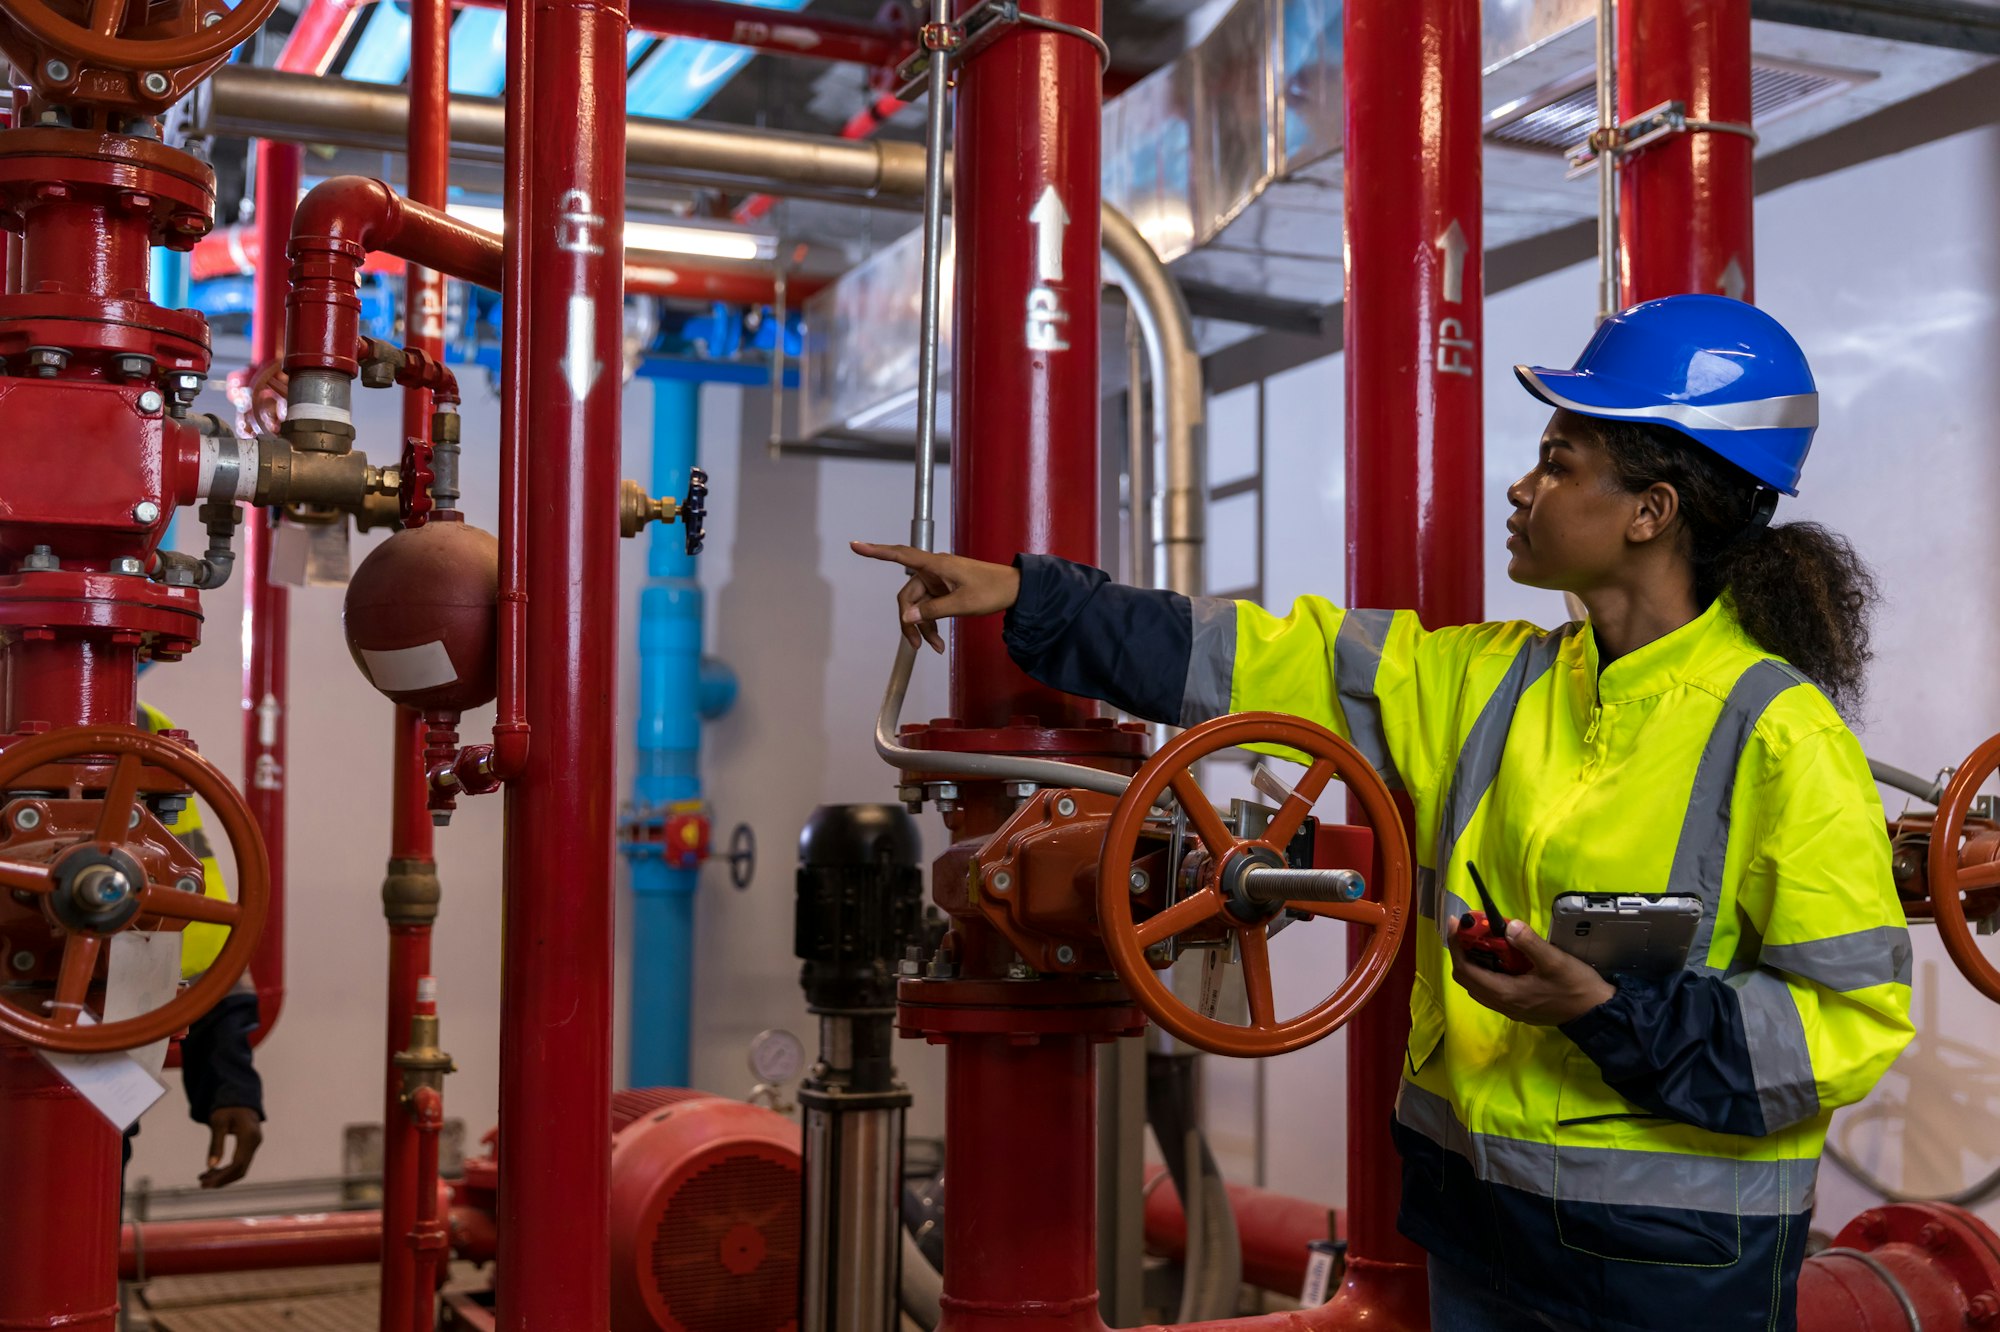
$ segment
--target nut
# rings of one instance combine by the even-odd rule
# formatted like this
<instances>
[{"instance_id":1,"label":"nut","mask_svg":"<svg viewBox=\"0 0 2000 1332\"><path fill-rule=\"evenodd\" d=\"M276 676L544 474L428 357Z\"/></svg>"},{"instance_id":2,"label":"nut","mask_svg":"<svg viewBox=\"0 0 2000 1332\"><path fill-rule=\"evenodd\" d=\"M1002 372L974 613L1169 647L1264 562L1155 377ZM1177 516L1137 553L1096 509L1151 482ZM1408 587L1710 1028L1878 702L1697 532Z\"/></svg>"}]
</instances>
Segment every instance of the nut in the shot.
<instances>
[{"instance_id":1,"label":"nut","mask_svg":"<svg viewBox=\"0 0 2000 1332\"><path fill-rule=\"evenodd\" d=\"M1919 1243L1928 1248L1937 1249L1944 1247L1947 1240L1947 1233L1942 1227L1934 1223L1927 1223L1919 1230L1918 1237Z\"/></svg>"},{"instance_id":2,"label":"nut","mask_svg":"<svg viewBox=\"0 0 2000 1332\"><path fill-rule=\"evenodd\" d=\"M160 505L150 500L142 500L132 508L132 518L139 523L149 525L157 521L160 516Z\"/></svg>"},{"instance_id":3,"label":"nut","mask_svg":"<svg viewBox=\"0 0 2000 1332\"><path fill-rule=\"evenodd\" d=\"M1009 964L1007 974L1010 979L1021 980L1029 980L1034 978L1034 970L1024 961L1017 960Z\"/></svg>"},{"instance_id":4,"label":"nut","mask_svg":"<svg viewBox=\"0 0 2000 1332\"><path fill-rule=\"evenodd\" d=\"M142 75L139 81L142 89L149 95L155 97L165 97L170 90L170 83L166 76L156 71L151 71Z\"/></svg>"},{"instance_id":5,"label":"nut","mask_svg":"<svg viewBox=\"0 0 2000 1332\"><path fill-rule=\"evenodd\" d=\"M1968 1321L1976 1325L1986 1325L2000 1317L2000 1297L1992 1292L1983 1292L1971 1300L1966 1315Z\"/></svg>"},{"instance_id":6,"label":"nut","mask_svg":"<svg viewBox=\"0 0 2000 1332\"><path fill-rule=\"evenodd\" d=\"M1076 960L1076 953L1074 948L1066 943L1058 946L1055 955L1058 963L1064 965L1072 965Z\"/></svg>"},{"instance_id":7,"label":"nut","mask_svg":"<svg viewBox=\"0 0 2000 1332\"><path fill-rule=\"evenodd\" d=\"M201 24L202 28L210 28L219 24L224 16L219 12L209 12L202 17Z\"/></svg>"},{"instance_id":8,"label":"nut","mask_svg":"<svg viewBox=\"0 0 2000 1332\"><path fill-rule=\"evenodd\" d=\"M30 831L39 827L42 821L42 814L38 807L29 805L22 807L16 811L13 820L15 826L19 829L25 831Z\"/></svg>"},{"instance_id":9,"label":"nut","mask_svg":"<svg viewBox=\"0 0 2000 1332\"><path fill-rule=\"evenodd\" d=\"M359 377L363 387L371 389L385 389L395 386L396 368L392 363L384 360L370 360L362 363Z\"/></svg>"},{"instance_id":10,"label":"nut","mask_svg":"<svg viewBox=\"0 0 2000 1332\"><path fill-rule=\"evenodd\" d=\"M73 76L73 71L67 63L59 59L51 58L44 63L43 70L44 77L50 82L58 84L67 83Z\"/></svg>"},{"instance_id":11,"label":"nut","mask_svg":"<svg viewBox=\"0 0 2000 1332\"><path fill-rule=\"evenodd\" d=\"M129 379L141 379L148 378L152 375L155 365L153 358L147 356L134 354L123 354L113 358L112 369L119 376Z\"/></svg>"},{"instance_id":12,"label":"nut","mask_svg":"<svg viewBox=\"0 0 2000 1332\"><path fill-rule=\"evenodd\" d=\"M28 348L26 355L27 366L37 377L53 377L68 365L71 356L65 349L41 346Z\"/></svg>"},{"instance_id":13,"label":"nut","mask_svg":"<svg viewBox=\"0 0 2000 1332\"><path fill-rule=\"evenodd\" d=\"M140 576L144 574L143 562L135 557L121 557L114 560L112 566L112 572L130 576Z\"/></svg>"},{"instance_id":14,"label":"nut","mask_svg":"<svg viewBox=\"0 0 2000 1332\"><path fill-rule=\"evenodd\" d=\"M178 891L185 893L202 893L202 884L191 876L184 876L177 880L175 886Z\"/></svg>"},{"instance_id":15,"label":"nut","mask_svg":"<svg viewBox=\"0 0 2000 1332\"><path fill-rule=\"evenodd\" d=\"M1130 891L1135 895L1143 894L1150 887L1150 878L1146 871L1134 868L1129 875L1129 883Z\"/></svg>"},{"instance_id":16,"label":"nut","mask_svg":"<svg viewBox=\"0 0 2000 1332\"><path fill-rule=\"evenodd\" d=\"M60 568L60 563L48 545L36 545L21 563L24 570L46 571Z\"/></svg>"},{"instance_id":17,"label":"nut","mask_svg":"<svg viewBox=\"0 0 2000 1332\"><path fill-rule=\"evenodd\" d=\"M141 412L149 415L160 412L164 405L164 400L161 394L156 390L149 388L141 393L137 400L137 406Z\"/></svg>"},{"instance_id":18,"label":"nut","mask_svg":"<svg viewBox=\"0 0 2000 1332\"><path fill-rule=\"evenodd\" d=\"M172 372L167 378L167 386L174 396L185 401L191 401L198 396L202 388L202 377L199 373L186 371Z\"/></svg>"},{"instance_id":19,"label":"nut","mask_svg":"<svg viewBox=\"0 0 2000 1332\"><path fill-rule=\"evenodd\" d=\"M999 894L1004 894L1010 890L1012 885L1011 873L1005 870L998 870L993 873L989 881L992 891Z\"/></svg>"},{"instance_id":20,"label":"nut","mask_svg":"<svg viewBox=\"0 0 2000 1332\"><path fill-rule=\"evenodd\" d=\"M1003 790L1007 797L1017 800L1024 800L1032 796L1036 788L1034 783L1025 781L1004 783Z\"/></svg>"},{"instance_id":21,"label":"nut","mask_svg":"<svg viewBox=\"0 0 2000 1332\"><path fill-rule=\"evenodd\" d=\"M1073 798L1065 796L1059 799L1056 805L1056 810L1059 816L1067 818L1076 815L1077 806Z\"/></svg>"}]
</instances>

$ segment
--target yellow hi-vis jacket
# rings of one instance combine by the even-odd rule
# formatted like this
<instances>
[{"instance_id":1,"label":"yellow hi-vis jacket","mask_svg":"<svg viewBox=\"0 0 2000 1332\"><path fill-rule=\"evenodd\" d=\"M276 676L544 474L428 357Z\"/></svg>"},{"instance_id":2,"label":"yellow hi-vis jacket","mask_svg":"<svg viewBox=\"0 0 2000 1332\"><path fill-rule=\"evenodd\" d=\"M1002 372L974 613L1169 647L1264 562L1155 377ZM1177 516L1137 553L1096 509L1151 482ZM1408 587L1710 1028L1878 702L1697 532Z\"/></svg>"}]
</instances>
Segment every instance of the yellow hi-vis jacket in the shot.
<instances>
[{"instance_id":1,"label":"yellow hi-vis jacket","mask_svg":"<svg viewBox=\"0 0 2000 1332\"><path fill-rule=\"evenodd\" d=\"M1395 1133L1406 1162L1401 1228L1438 1258L1557 1319L1605 1329L1790 1328L1819 1151L1832 1109L1863 1097L1909 1040L1909 943L1892 880L1880 800L1857 741L1819 689L1747 637L1726 596L1691 623L1601 668L1590 625L1483 624L1426 632L1412 612L1348 611L1306 596L1282 619L1251 604L1118 588L1097 571L1045 557L1021 556L1022 598L1008 617L1007 644L1018 663L1045 682L1183 726L1231 711L1270 710L1310 717L1348 737L1414 806L1419 867L1412 1029ZM1478 900L1464 869L1475 862L1502 912L1547 933L1553 899L1574 892L1695 895L1704 911L1685 971L1663 985L1621 980L1617 998L1561 1029L1515 1023L1476 1003L1451 977L1443 924Z\"/></svg>"},{"instance_id":2,"label":"yellow hi-vis jacket","mask_svg":"<svg viewBox=\"0 0 2000 1332\"><path fill-rule=\"evenodd\" d=\"M229 901L230 893L195 802L190 798L185 805L171 817L162 820L168 831L201 861L204 880L204 896ZM191 922L182 930L182 977L190 980L204 973L219 954L227 938L228 927L202 922ZM141 724L153 734L172 728L172 723L164 714L142 702L139 706Z\"/></svg>"}]
</instances>

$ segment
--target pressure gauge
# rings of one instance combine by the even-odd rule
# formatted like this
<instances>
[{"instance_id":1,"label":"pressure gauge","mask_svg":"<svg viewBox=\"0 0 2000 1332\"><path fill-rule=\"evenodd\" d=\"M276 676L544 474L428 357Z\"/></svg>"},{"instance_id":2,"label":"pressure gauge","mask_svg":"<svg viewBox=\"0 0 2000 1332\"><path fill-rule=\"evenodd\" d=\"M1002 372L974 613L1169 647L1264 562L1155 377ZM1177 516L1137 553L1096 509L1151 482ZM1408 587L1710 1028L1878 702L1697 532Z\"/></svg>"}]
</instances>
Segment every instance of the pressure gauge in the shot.
<instances>
[{"instance_id":1,"label":"pressure gauge","mask_svg":"<svg viewBox=\"0 0 2000 1332\"><path fill-rule=\"evenodd\" d=\"M774 1085L788 1083L799 1077L805 1066L805 1050L798 1037L784 1029L768 1029L759 1033L749 1045L748 1056L749 1067L759 1082Z\"/></svg>"}]
</instances>

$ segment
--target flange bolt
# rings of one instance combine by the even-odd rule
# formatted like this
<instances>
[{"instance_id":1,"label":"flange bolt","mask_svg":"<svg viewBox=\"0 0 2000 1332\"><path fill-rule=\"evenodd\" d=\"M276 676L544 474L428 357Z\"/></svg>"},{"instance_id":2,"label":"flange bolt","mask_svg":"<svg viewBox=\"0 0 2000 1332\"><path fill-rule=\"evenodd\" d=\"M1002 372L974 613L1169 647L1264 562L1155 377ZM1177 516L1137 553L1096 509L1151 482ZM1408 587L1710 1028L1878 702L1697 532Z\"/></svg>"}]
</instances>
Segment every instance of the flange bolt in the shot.
<instances>
[{"instance_id":1,"label":"flange bolt","mask_svg":"<svg viewBox=\"0 0 2000 1332\"><path fill-rule=\"evenodd\" d=\"M154 502L149 500L142 500L133 507L132 514L133 519L139 523L149 525L157 521L160 516L160 506Z\"/></svg>"},{"instance_id":2,"label":"flange bolt","mask_svg":"<svg viewBox=\"0 0 2000 1332\"><path fill-rule=\"evenodd\" d=\"M143 90L149 95L155 97L165 97L170 89L170 82L164 74L154 71L141 76L140 83Z\"/></svg>"},{"instance_id":3,"label":"flange bolt","mask_svg":"<svg viewBox=\"0 0 2000 1332\"><path fill-rule=\"evenodd\" d=\"M60 84L69 82L73 74L71 67L64 61L52 58L46 61L43 67L43 73L48 82Z\"/></svg>"}]
</instances>

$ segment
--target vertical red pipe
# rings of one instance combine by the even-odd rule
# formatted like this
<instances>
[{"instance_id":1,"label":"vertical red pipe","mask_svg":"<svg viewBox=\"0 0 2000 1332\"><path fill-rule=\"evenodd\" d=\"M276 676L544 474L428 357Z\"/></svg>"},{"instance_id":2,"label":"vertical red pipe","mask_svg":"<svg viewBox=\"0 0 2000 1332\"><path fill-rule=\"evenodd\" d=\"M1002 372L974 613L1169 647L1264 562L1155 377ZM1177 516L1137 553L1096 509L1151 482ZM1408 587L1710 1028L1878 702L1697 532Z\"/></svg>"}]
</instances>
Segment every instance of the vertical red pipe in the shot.
<instances>
[{"instance_id":1,"label":"vertical red pipe","mask_svg":"<svg viewBox=\"0 0 2000 1332\"><path fill-rule=\"evenodd\" d=\"M534 556L527 569L528 719L536 735L523 769L507 788L500 1097L498 1323L505 1332L604 1327L609 1324L609 1105L611 1074L614 715L617 629L626 14L618 0L526 0L531 4L536 106L564 108L556 151L529 153L526 211L510 220L510 242L525 246L531 310L527 358L506 368L527 380L528 479L524 536ZM536 111L525 100L526 47L509 40L508 103L516 125L535 129Z\"/></svg>"},{"instance_id":2,"label":"vertical red pipe","mask_svg":"<svg viewBox=\"0 0 2000 1332\"><path fill-rule=\"evenodd\" d=\"M245 524L244 652L243 679L245 796L266 843L271 873L270 913L250 969L259 996L259 1041L267 1038L278 1017L284 995L286 829L285 824L286 736L289 630L289 589L270 580L271 511L253 508ZM301 152L296 146L263 141L257 145L256 222L263 255L286 254L300 186ZM283 352L287 266L274 262L259 267L252 316L253 363L260 366L277 361Z\"/></svg>"},{"instance_id":3,"label":"vertical red pipe","mask_svg":"<svg viewBox=\"0 0 2000 1332\"><path fill-rule=\"evenodd\" d=\"M1009 562L1017 552L1051 553L1092 564L1097 559L1098 360L1101 77L1098 51L1080 37L1016 26L985 49L961 72L955 109L954 206L957 273L954 352L953 546L975 559ZM1033 716L1051 728L1077 726L1098 713L1094 703L1036 684L1014 666L1005 651L997 617L954 622L950 693L952 715L968 727L1006 726L1014 717ZM1028 0L1021 11L1097 32L1102 24L1098 0Z\"/></svg>"},{"instance_id":4,"label":"vertical red pipe","mask_svg":"<svg viewBox=\"0 0 2000 1332\"><path fill-rule=\"evenodd\" d=\"M0 1043L0 1179L6 1186L0 1209L0 1329L61 1329L65 1332L114 1332L117 1321L117 1250L121 1137L105 1118L27 1048Z\"/></svg>"},{"instance_id":5,"label":"vertical red pipe","mask_svg":"<svg viewBox=\"0 0 2000 1332\"><path fill-rule=\"evenodd\" d=\"M419 1087L411 1099L409 1114L416 1126L418 1136L415 1175L418 1183L420 1203L406 1239L413 1256L414 1272L407 1303L409 1332L436 1332L436 1298L440 1265L448 1259L449 1232L441 1220L439 1189L439 1154L443 1117L442 1094L436 1087ZM382 1329L388 1332L396 1325L385 1318Z\"/></svg>"},{"instance_id":6,"label":"vertical red pipe","mask_svg":"<svg viewBox=\"0 0 2000 1332\"><path fill-rule=\"evenodd\" d=\"M383 1240L379 1314L385 1332L404 1319L418 1298L428 1307L431 1295L412 1247L403 1240L414 1232L421 1203L420 1127L414 1105L405 1104L403 1076L393 1057L409 1043L419 978L431 974L431 924L404 918L400 906L391 910L385 1041ZM414 202L444 208L449 182L449 0L411 0L412 26L406 196ZM424 721L418 711L395 708L390 872L391 880L434 865L433 826L429 811ZM406 344L442 360L444 280L440 273L412 264L405 269ZM405 437L427 438L430 430L431 393L409 386L403 393L402 424Z\"/></svg>"},{"instance_id":7,"label":"vertical red pipe","mask_svg":"<svg viewBox=\"0 0 2000 1332\"><path fill-rule=\"evenodd\" d=\"M1478 0L1351 0L1344 10L1346 225L1347 593L1352 606L1416 608L1430 627L1477 620L1483 609L1481 407L1482 265ZM1421 1328L1425 1323L1424 1254L1395 1230L1401 1176L1388 1134L1410 1026L1406 996L1414 971L1411 939L1378 997L1348 1025L1348 1154L1349 1269L1338 1303L1374 1326Z\"/></svg>"},{"instance_id":8,"label":"vertical red pipe","mask_svg":"<svg viewBox=\"0 0 2000 1332\"><path fill-rule=\"evenodd\" d=\"M1696 130L1667 137L1626 159L1620 170L1621 306L1680 293L1717 293L1754 301L1752 139L1727 130ZM1670 100L1682 103L1689 120L1747 127L1751 124L1751 17L1749 0L1621 0L1618 9L1618 115L1623 123Z\"/></svg>"}]
</instances>

